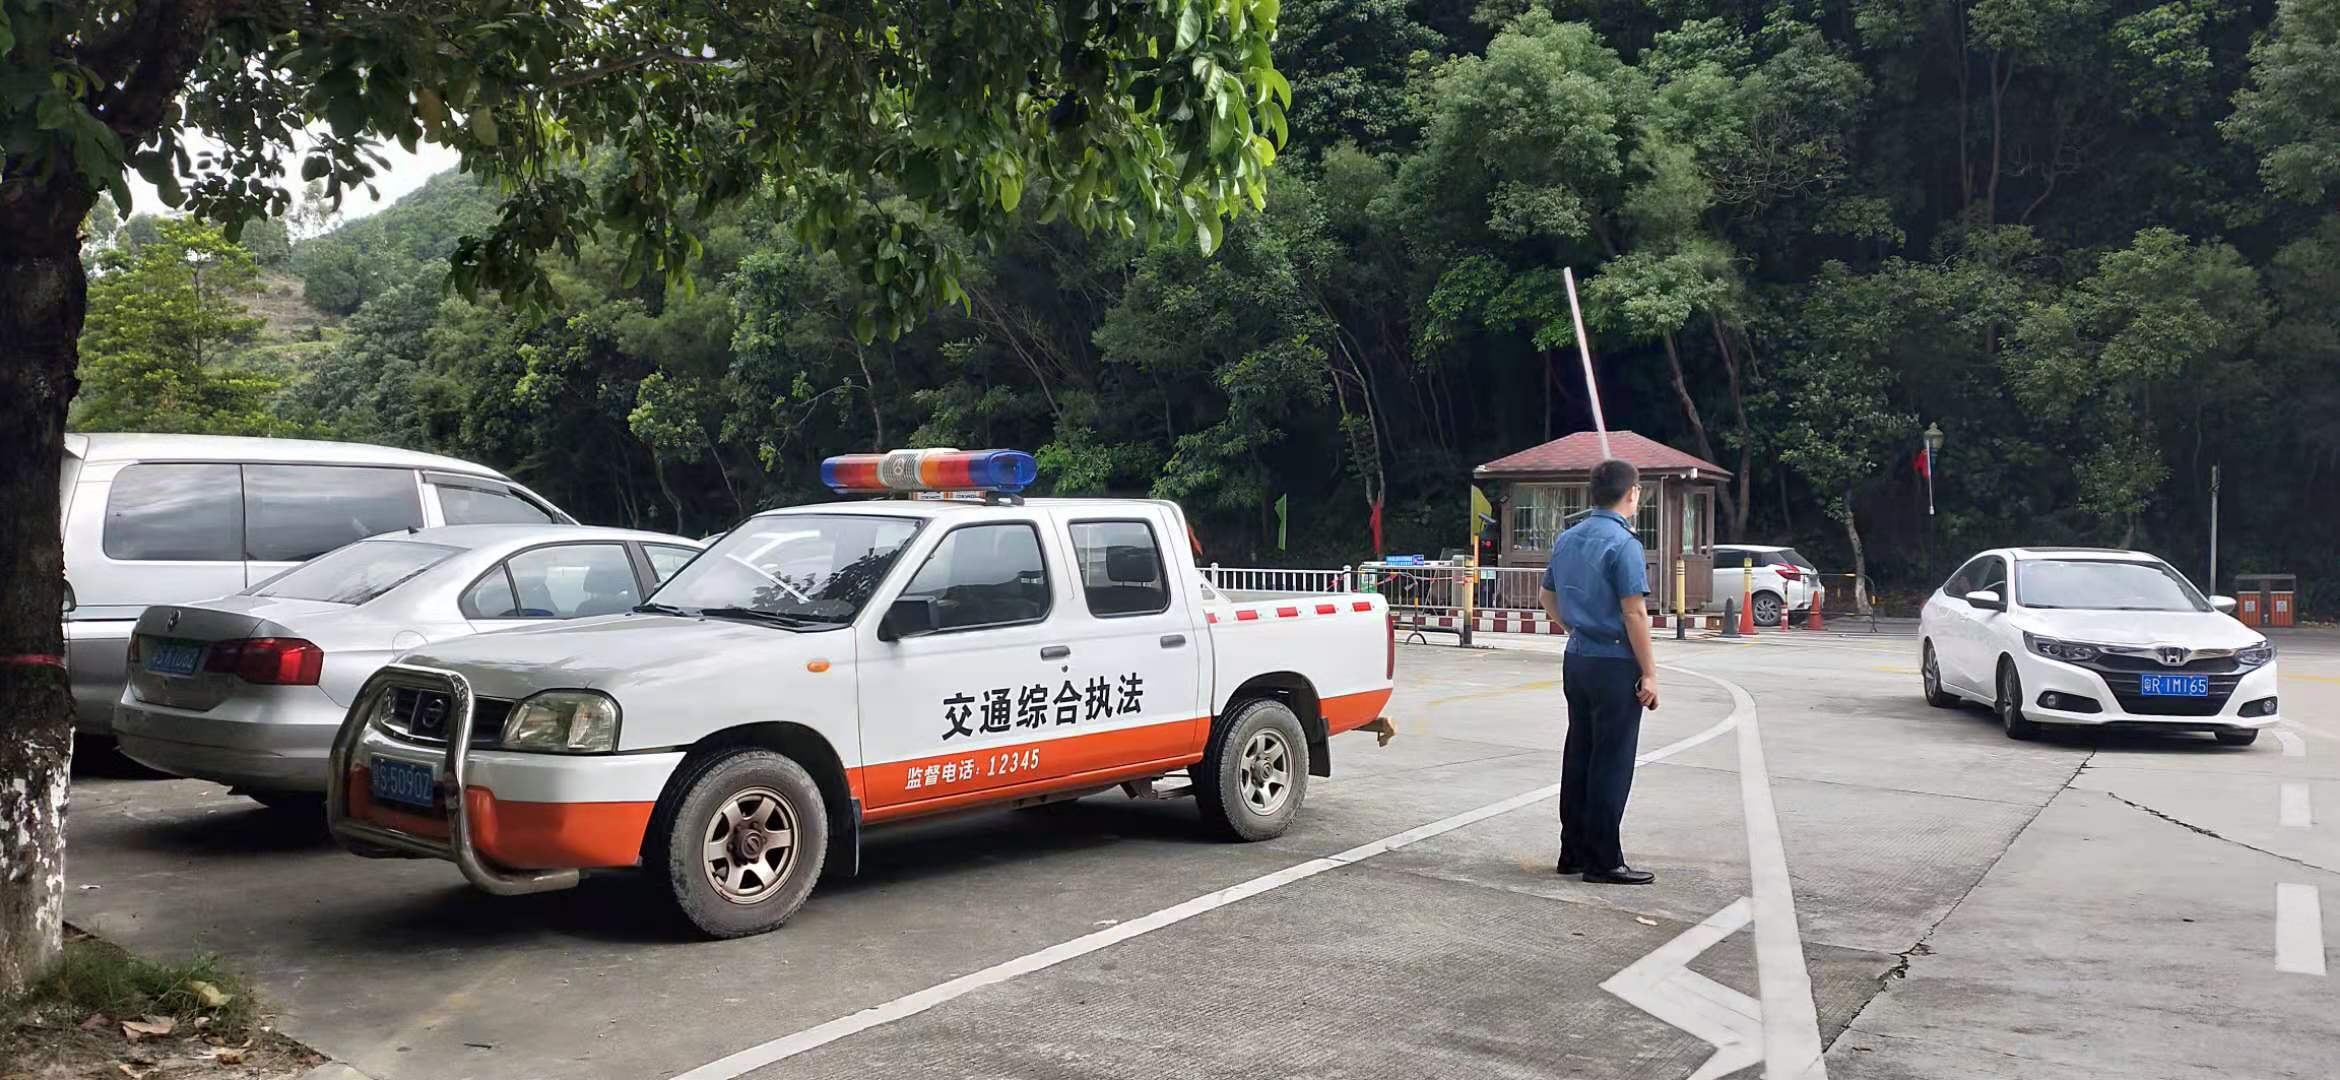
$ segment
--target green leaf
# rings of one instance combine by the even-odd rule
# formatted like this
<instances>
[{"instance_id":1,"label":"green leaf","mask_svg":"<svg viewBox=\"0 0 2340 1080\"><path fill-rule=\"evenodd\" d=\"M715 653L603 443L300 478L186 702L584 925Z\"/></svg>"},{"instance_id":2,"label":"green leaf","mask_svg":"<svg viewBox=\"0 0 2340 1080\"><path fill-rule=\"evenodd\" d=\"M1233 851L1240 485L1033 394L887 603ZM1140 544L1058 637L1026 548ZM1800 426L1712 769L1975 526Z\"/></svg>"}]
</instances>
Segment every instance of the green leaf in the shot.
<instances>
[{"instance_id":1,"label":"green leaf","mask_svg":"<svg viewBox=\"0 0 2340 1080\"><path fill-rule=\"evenodd\" d=\"M485 107L474 110L469 116L467 125L472 135L482 143L491 147L497 145L499 135L497 123L491 109Z\"/></svg>"},{"instance_id":2,"label":"green leaf","mask_svg":"<svg viewBox=\"0 0 2340 1080\"><path fill-rule=\"evenodd\" d=\"M1200 38L1203 26L1202 0L1182 0L1180 15L1176 38L1176 50L1181 51L1191 49Z\"/></svg>"}]
</instances>

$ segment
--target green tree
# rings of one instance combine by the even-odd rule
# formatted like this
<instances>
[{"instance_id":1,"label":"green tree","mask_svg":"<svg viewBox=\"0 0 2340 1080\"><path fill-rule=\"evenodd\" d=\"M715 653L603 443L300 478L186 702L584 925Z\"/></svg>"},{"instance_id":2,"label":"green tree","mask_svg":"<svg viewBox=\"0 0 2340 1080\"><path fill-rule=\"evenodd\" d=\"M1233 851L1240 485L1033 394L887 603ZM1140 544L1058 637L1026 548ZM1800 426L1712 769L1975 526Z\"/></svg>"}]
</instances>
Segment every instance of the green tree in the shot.
<instances>
[{"instance_id":1,"label":"green tree","mask_svg":"<svg viewBox=\"0 0 2340 1080\"><path fill-rule=\"evenodd\" d=\"M2251 49L2249 84L2235 93L2235 113L2221 124L2223 132L2260 152L2260 171L2270 191L2300 202L2321 202L2340 181L2340 82L2333 73L2340 70L2340 0L2281 0L2270 32Z\"/></svg>"},{"instance_id":2,"label":"green tree","mask_svg":"<svg viewBox=\"0 0 2340 1080\"><path fill-rule=\"evenodd\" d=\"M219 4L174 0L95 5L3 0L0 12L0 338L13 346L0 366L0 457L14 462L0 486L0 655L56 655L62 575L55 475L87 301L77 231L100 192L127 208L132 169L171 202L227 225L288 212L294 200L281 163L314 125L297 169L334 199L375 176L374 139L443 144L461 153L466 168L509 185L496 224L456 245L450 279L469 296L484 290L539 306L556 298L541 255L574 252L596 230L620 240L622 282L685 276L708 209L768 190L789 202L800 241L837 254L866 291L852 326L860 338L899 333L931 305L961 298L962 259L939 239L946 230L998 237L1023 207L1092 229L1130 233L1166 223L1206 252L1218 244L1226 215L1260 205L1290 91L1270 59L1277 0L1170 0L1146 6L1032 4L967 12L953 5L884 2L770 6L634 0L430 0L392 5ZM23 984L58 952L69 703L62 669L13 663L0 672L0 893L0 993ZM193 163L182 140L206 133L217 151ZM579 169L588 151L606 152L608 168Z\"/></svg>"},{"instance_id":3,"label":"green tree","mask_svg":"<svg viewBox=\"0 0 2340 1080\"><path fill-rule=\"evenodd\" d=\"M73 413L73 425L84 430L275 434L284 426L270 413L270 400L281 383L247 367L236 354L256 338L263 323L241 301L255 292L259 274L250 252L226 240L215 226L176 217L160 223L157 240L134 248L110 250L100 257L100 274L90 288L90 311L80 346L83 382Z\"/></svg>"},{"instance_id":4,"label":"green tree","mask_svg":"<svg viewBox=\"0 0 2340 1080\"><path fill-rule=\"evenodd\" d=\"M2123 524L2123 546L2133 540L2137 519L2170 470L2153 440L2156 413L2168 409L2172 396L2184 401L2215 394L2243 373L2222 370L2242 356L2270 317L2257 274L2229 244L2192 242L2167 228L2142 230L2129 247L2105 255L2093 273L2055 299L2028 305L2005 358L2017 398L2037 417L2081 426L2074 438L2080 509Z\"/></svg>"}]
</instances>

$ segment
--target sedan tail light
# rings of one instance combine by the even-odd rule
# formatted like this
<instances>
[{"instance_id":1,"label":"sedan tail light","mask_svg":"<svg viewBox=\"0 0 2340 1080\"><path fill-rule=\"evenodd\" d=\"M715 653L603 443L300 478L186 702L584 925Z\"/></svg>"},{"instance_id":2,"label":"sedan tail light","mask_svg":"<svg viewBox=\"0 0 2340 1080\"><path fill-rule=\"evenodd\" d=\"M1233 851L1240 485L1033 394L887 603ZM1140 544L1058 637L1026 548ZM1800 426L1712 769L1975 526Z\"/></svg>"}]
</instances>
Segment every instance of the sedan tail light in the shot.
<instances>
[{"instance_id":1,"label":"sedan tail light","mask_svg":"<svg viewBox=\"0 0 2340 1080\"><path fill-rule=\"evenodd\" d=\"M259 638L218 641L211 646L204 663L205 670L214 673L233 674L246 683L266 685L315 685L319 683L324 651L313 643L299 638Z\"/></svg>"}]
</instances>

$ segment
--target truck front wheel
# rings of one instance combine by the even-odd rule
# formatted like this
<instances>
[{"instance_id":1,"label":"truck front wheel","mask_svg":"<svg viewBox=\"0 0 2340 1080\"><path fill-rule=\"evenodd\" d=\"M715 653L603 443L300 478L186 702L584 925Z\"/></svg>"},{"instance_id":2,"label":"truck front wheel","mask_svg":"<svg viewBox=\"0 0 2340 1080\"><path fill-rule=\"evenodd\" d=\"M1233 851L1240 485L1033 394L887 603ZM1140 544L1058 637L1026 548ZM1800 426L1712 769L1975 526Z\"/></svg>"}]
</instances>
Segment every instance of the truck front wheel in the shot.
<instances>
[{"instance_id":1,"label":"truck front wheel","mask_svg":"<svg viewBox=\"0 0 2340 1080\"><path fill-rule=\"evenodd\" d=\"M1232 838L1249 842L1281 836L1296 816L1304 799L1309 775L1308 744L1302 727L1293 711L1281 700L1262 698L1239 705L1220 728L1201 762L1190 768L1198 804L1208 825Z\"/></svg>"},{"instance_id":2,"label":"truck front wheel","mask_svg":"<svg viewBox=\"0 0 2340 1080\"><path fill-rule=\"evenodd\" d=\"M766 749L739 749L695 763L682 781L649 866L662 875L664 887L676 910L696 928L711 937L729 939L779 928L804 903L820 876L828 847L828 819L817 783L797 761Z\"/></svg>"}]
</instances>

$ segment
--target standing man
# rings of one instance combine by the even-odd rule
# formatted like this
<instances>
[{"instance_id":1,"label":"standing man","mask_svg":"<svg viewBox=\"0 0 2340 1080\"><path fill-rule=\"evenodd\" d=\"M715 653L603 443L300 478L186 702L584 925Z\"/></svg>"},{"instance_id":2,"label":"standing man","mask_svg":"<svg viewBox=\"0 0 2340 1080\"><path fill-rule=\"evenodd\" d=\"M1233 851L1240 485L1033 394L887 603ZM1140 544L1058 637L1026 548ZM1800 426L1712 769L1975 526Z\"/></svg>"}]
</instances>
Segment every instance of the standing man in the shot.
<instances>
[{"instance_id":1,"label":"standing man","mask_svg":"<svg viewBox=\"0 0 2340 1080\"><path fill-rule=\"evenodd\" d=\"M1589 883L1639 885L1654 882L1654 875L1625 864L1619 832L1632 782L1642 709L1658 707L1657 681L1645 597L1648 590L1643 548L1630 527L1641 497L1636 467L1613 458L1594 467L1589 493L1596 509L1558 538L1538 594L1545 612L1569 634L1562 671L1568 714L1559 807L1561 839L1557 873L1580 874Z\"/></svg>"}]
</instances>

